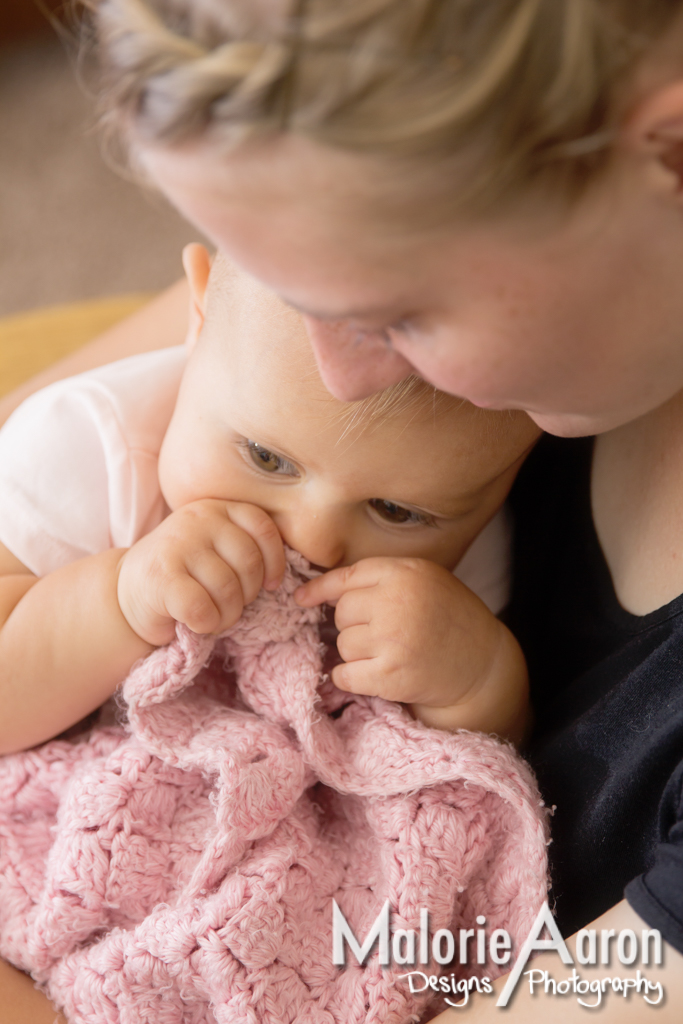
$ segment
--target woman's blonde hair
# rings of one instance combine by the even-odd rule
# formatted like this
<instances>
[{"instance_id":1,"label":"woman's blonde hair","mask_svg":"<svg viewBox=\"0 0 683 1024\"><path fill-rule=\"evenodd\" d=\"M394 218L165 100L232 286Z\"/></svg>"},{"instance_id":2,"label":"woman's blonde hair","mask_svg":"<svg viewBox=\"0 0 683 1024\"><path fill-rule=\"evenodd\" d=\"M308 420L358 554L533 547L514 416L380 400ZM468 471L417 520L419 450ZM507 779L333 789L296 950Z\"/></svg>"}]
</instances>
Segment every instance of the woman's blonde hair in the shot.
<instances>
[{"instance_id":1,"label":"woman's blonde hair","mask_svg":"<svg viewBox=\"0 0 683 1024\"><path fill-rule=\"evenodd\" d=\"M467 185L452 202L486 208L510 201L530 186L571 198L608 163L617 112L619 87L652 42L661 35L683 8L683 0L291 0L86 0L92 11L104 75L106 116L142 142L174 144L202 134L231 146L251 137L282 131L298 133L325 145L388 158L415 166L439 167L464 153L474 156Z\"/></svg>"}]
</instances>

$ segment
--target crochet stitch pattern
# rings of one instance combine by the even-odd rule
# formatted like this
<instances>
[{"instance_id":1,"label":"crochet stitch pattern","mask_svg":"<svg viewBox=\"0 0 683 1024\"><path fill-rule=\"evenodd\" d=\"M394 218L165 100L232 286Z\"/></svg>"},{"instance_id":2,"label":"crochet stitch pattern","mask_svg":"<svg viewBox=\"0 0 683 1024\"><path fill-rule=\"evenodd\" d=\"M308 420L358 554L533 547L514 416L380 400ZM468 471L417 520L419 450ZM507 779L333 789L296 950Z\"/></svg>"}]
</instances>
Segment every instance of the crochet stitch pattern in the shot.
<instances>
[{"instance_id":1,"label":"crochet stitch pattern","mask_svg":"<svg viewBox=\"0 0 683 1024\"><path fill-rule=\"evenodd\" d=\"M410 994L401 964L379 965L376 948L361 966L350 955L344 968L332 963L332 900L337 902L361 943L387 899L390 903L393 929L420 929L420 908L429 908L431 931L475 927L476 915L486 915L488 929L505 928L519 949L546 895L546 818L532 774L509 746L483 734L438 732L413 721L396 703L343 693L321 674L320 609L300 609L292 594L310 572L301 556L289 551L287 574L278 592L261 592L236 625L220 637L196 635L179 625L176 640L134 667L121 689L128 720L123 726L97 727L76 742L58 740L0 760L0 955L32 975L72 1024L396 1024L418 1020L428 1007L429 995ZM429 965L424 972L495 977L502 969L492 965Z\"/></svg>"}]
</instances>

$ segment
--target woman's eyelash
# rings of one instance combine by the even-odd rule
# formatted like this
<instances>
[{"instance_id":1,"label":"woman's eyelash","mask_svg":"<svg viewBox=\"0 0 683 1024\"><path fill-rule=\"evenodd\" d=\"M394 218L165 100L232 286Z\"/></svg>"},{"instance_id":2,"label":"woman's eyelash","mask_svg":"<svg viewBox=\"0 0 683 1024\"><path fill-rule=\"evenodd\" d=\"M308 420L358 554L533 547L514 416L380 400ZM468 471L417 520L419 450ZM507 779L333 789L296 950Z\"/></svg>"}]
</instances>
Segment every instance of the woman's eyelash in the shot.
<instances>
[{"instance_id":1,"label":"woman's eyelash","mask_svg":"<svg viewBox=\"0 0 683 1024\"><path fill-rule=\"evenodd\" d=\"M394 323L388 324L385 329L386 332L406 333L409 326L408 322L404 320L401 320Z\"/></svg>"},{"instance_id":2,"label":"woman's eyelash","mask_svg":"<svg viewBox=\"0 0 683 1024\"><path fill-rule=\"evenodd\" d=\"M274 475L299 476L298 470L291 462L269 449L250 439L240 442L240 446L256 468L263 472Z\"/></svg>"},{"instance_id":3,"label":"woman's eyelash","mask_svg":"<svg viewBox=\"0 0 683 1024\"><path fill-rule=\"evenodd\" d=\"M393 334L407 334L409 327L408 321L397 321L386 326L373 328L367 327L355 327L356 339L360 341L366 338L374 335L382 339L388 347L391 347Z\"/></svg>"},{"instance_id":4,"label":"woman's eyelash","mask_svg":"<svg viewBox=\"0 0 683 1024\"><path fill-rule=\"evenodd\" d=\"M387 522L397 525L410 525L435 526L435 519L426 513L418 512L384 499L371 499L367 502L379 516Z\"/></svg>"}]
</instances>

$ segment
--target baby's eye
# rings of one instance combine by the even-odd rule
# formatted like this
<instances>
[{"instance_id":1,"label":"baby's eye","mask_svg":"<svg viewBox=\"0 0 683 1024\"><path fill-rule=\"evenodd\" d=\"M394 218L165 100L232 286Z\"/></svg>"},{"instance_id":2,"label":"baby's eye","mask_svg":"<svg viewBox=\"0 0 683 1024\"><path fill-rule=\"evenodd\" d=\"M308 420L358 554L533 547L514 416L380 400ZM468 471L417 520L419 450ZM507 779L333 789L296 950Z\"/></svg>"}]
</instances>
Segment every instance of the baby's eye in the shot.
<instances>
[{"instance_id":1,"label":"baby's eye","mask_svg":"<svg viewBox=\"0 0 683 1024\"><path fill-rule=\"evenodd\" d=\"M261 445L251 440L247 440L246 446L252 461L258 468L268 473L298 476L298 472L292 463Z\"/></svg>"},{"instance_id":2,"label":"baby's eye","mask_svg":"<svg viewBox=\"0 0 683 1024\"><path fill-rule=\"evenodd\" d=\"M433 521L430 517L423 513L419 513L389 501L382 499L370 499L368 503L378 514L381 518L388 522L401 525L403 524L432 525Z\"/></svg>"}]
</instances>

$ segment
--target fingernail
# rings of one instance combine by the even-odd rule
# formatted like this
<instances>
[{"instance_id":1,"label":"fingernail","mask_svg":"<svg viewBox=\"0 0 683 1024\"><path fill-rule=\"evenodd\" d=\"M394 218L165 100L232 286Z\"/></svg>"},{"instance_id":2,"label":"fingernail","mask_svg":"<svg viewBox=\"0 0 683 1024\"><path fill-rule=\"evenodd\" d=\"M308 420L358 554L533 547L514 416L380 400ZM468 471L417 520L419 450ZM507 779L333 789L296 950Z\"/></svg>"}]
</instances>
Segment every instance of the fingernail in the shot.
<instances>
[{"instance_id":1,"label":"fingernail","mask_svg":"<svg viewBox=\"0 0 683 1024\"><path fill-rule=\"evenodd\" d=\"M265 581L263 585L265 590L273 590L277 589L281 582L280 578L276 579Z\"/></svg>"},{"instance_id":2,"label":"fingernail","mask_svg":"<svg viewBox=\"0 0 683 1024\"><path fill-rule=\"evenodd\" d=\"M294 597L297 603L301 603L305 600L307 593L306 588L302 585L297 588L294 593Z\"/></svg>"}]
</instances>

